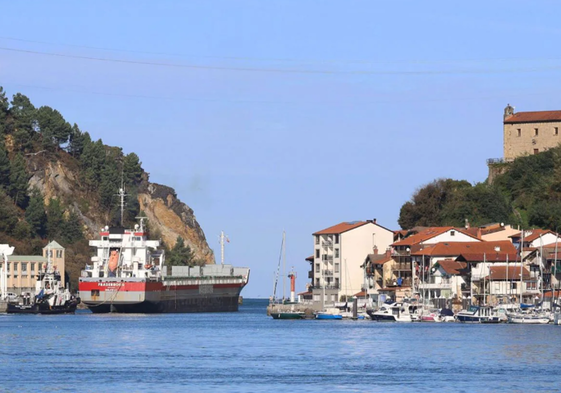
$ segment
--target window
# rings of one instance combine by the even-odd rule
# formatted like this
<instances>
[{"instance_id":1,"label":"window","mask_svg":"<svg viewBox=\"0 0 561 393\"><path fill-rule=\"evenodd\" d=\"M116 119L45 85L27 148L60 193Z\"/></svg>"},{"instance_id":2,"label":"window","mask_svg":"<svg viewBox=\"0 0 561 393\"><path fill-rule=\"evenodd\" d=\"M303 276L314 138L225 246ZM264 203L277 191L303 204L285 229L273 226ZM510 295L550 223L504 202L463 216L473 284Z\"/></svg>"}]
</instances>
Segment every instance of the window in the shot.
<instances>
[{"instance_id":1,"label":"window","mask_svg":"<svg viewBox=\"0 0 561 393\"><path fill-rule=\"evenodd\" d=\"M335 278L335 282L333 283L335 283L335 287L338 288L339 286L339 278Z\"/></svg>"},{"instance_id":2,"label":"window","mask_svg":"<svg viewBox=\"0 0 561 393\"><path fill-rule=\"evenodd\" d=\"M334 237L334 242L335 244L339 244L339 236L337 233Z\"/></svg>"},{"instance_id":3,"label":"window","mask_svg":"<svg viewBox=\"0 0 561 393\"><path fill-rule=\"evenodd\" d=\"M56 258L62 258L62 250L56 250Z\"/></svg>"},{"instance_id":4,"label":"window","mask_svg":"<svg viewBox=\"0 0 561 393\"><path fill-rule=\"evenodd\" d=\"M318 273L320 272L320 265L319 263L315 265L315 272Z\"/></svg>"},{"instance_id":5,"label":"window","mask_svg":"<svg viewBox=\"0 0 561 393\"><path fill-rule=\"evenodd\" d=\"M17 272L18 268L18 263L16 262L14 262L13 267L14 272Z\"/></svg>"},{"instance_id":6,"label":"window","mask_svg":"<svg viewBox=\"0 0 561 393\"><path fill-rule=\"evenodd\" d=\"M538 132L538 128L535 128L534 131L534 136L538 136L539 130Z\"/></svg>"},{"instance_id":7,"label":"window","mask_svg":"<svg viewBox=\"0 0 561 393\"><path fill-rule=\"evenodd\" d=\"M521 128L517 129L517 136L520 137L521 137L521 129L519 129Z\"/></svg>"},{"instance_id":8,"label":"window","mask_svg":"<svg viewBox=\"0 0 561 393\"><path fill-rule=\"evenodd\" d=\"M9 262L8 261L6 268L7 272L10 272L10 267L11 263Z\"/></svg>"},{"instance_id":9,"label":"window","mask_svg":"<svg viewBox=\"0 0 561 393\"><path fill-rule=\"evenodd\" d=\"M316 244L320 244L320 236L316 236Z\"/></svg>"},{"instance_id":10,"label":"window","mask_svg":"<svg viewBox=\"0 0 561 393\"><path fill-rule=\"evenodd\" d=\"M319 287L320 285L320 279L318 278L316 278L316 286Z\"/></svg>"},{"instance_id":11,"label":"window","mask_svg":"<svg viewBox=\"0 0 561 393\"><path fill-rule=\"evenodd\" d=\"M315 251L315 257L318 258L320 257L320 250L318 249L316 250Z\"/></svg>"},{"instance_id":12,"label":"window","mask_svg":"<svg viewBox=\"0 0 561 393\"><path fill-rule=\"evenodd\" d=\"M335 272L335 273L339 273L339 263L335 263L335 268L334 266Z\"/></svg>"},{"instance_id":13,"label":"window","mask_svg":"<svg viewBox=\"0 0 561 393\"><path fill-rule=\"evenodd\" d=\"M22 263L21 266L21 271L23 272L27 272L27 263Z\"/></svg>"},{"instance_id":14,"label":"window","mask_svg":"<svg viewBox=\"0 0 561 393\"><path fill-rule=\"evenodd\" d=\"M559 127L554 127L554 135L557 136L559 135L558 128Z\"/></svg>"},{"instance_id":15,"label":"window","mask_svg":"<svg viewBox=\"0 0 561 393\"><path fill-rule=\"evenodd\" d=\"M335 255L334 256L335 258L339 258L339 249L337 248L335 248L334 253Z\"/></svg>"},{"instance_id":16,"label":"window","mask_svg":"<svg viewBox=\"0 0 561 393\"><path fill-rule=\"evenodd\" d=\"M30 263L31 272L34 273L35 271L35 265L37 264L33 263Z\"/></svg>"},{"instance_id":17,"label":"window","mask_svg":"<svg viewBox=\"0 0 561 393\"><path fill-rule=\"evenodd\" d=\"M537 149L534 149L534 154L538 154L539 153L539 149L535 148Z\"/></svg>"},{"instance_id":18,"label":"window","mask_svg":"<svg viewBox=\"0 0 561 393\"><path fill-rule=\"evenodd\" d=\"M455 236L455 231L452 230L450 233L451 236Z\"/></svg>"}]
</instances>

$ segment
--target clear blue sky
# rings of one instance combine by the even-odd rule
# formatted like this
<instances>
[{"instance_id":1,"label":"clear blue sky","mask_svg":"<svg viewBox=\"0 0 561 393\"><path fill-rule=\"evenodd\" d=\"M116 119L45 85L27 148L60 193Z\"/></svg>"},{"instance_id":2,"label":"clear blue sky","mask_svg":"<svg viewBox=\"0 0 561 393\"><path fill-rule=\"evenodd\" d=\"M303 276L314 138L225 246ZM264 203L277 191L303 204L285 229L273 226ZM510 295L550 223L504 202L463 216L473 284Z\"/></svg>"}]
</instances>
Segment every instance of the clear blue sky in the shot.
<instances>
[{"instance_id":1,"label":"clear blue sky","mask_svg":"<svg viewBox=\"0 0 561 393\"><path fill-rule=\"evenodd\" d=\"M302 291L307 280L307 257L313 253L312 233L340 222L377 218L380 224L395 230L400 208L417 188L441 176L481 182L487 177L486 158L502 156L502 111L508 102L519 111L561 109L560 78L561 4L553 1L418 2L277 0L151 1L99 1L3 2L0 17L0 83L10 95L22 91L36 106L50 105L95 138L138 154L152 181L174 187L182 201L191 206L219 260L218 234L224 229L231 241L226 248L226 261L253 269L244 297L270 297L284 229L287 234L287 265L298 269L297 290Z\"/></svg>"}]
</instances>

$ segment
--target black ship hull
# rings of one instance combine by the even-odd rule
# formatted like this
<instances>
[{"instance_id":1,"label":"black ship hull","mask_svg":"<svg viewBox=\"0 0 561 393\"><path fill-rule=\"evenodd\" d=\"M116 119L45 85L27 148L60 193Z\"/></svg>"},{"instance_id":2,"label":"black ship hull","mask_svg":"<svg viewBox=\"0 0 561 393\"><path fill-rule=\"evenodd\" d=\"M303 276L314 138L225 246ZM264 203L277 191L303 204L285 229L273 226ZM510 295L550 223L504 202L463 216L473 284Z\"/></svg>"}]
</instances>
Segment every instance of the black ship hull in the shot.
<instances>
[{"instance_id":1,"label":"black ship hull","mask_svg":"<svg viewBox=\"0 0 561 393\"><path fill-rule=\"evenodd\" d=\"M10 314L42 314L46 315L65 314L74 314L78 305L79 301L70 301L64 305L51 307L48 303L36 303L31 305L27 305L8 303L6 312Z\"/></svg>"},{"instance_id":2,"label":"black ship hull","mask_svg":"<svg viewBox=\"0 0 561 393\"><path fill-rule=\"evenodd\" d=\"M107 313L111 312L124 313L187 313L220 312L234 312L238 311L239 303L239 296L230 296L226 297L207 297L153 301L146 301L138 303L118 303L88 304L88 302L84 302L89 309L94 313Z\"/></svg>"}]
</instances>

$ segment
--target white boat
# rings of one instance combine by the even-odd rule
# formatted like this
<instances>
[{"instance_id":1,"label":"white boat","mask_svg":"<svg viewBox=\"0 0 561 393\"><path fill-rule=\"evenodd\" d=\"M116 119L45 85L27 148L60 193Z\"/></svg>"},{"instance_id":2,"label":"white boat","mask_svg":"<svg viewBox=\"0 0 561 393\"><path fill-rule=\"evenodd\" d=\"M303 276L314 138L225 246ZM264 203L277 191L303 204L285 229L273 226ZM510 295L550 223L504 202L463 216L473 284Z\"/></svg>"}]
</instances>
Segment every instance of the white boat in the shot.
<instances>
[{"instance_id":1,"label":"white boat","mask_svg":"<svg viewBox=\"0 0 561 393\"><path fill-rule=\"evenodd\" d=\"M477 306L471 305L468 310L463 310L457 313L456 316L457 321L464 323L499 323L504 321L495 313L492 307L486 306Z\"/></svg>"},{"instance_id":2,"label":"white boat","mask_svg":"<svg viewBox=\"0 0 561 393\"><path fill-rule=\"evenodd\" d=\"M519 324L549 324L550 320L549 316L544 313L526 313L521 312L517 313L507 314L509 324L510 323Z\"/></svg>"},{"instance_id":3,"label":"white boat","mask_svg":"<svg viewBox=\"0 0 561 393\"><path fill-rule=\"evenodd\" d=\"M412 322L412 316L411 307L409 303L403 302L396 302L389 304L384 304L376 311L367 311L372 320L378 321L401 322Z\"/></svg>"}]
</instances>

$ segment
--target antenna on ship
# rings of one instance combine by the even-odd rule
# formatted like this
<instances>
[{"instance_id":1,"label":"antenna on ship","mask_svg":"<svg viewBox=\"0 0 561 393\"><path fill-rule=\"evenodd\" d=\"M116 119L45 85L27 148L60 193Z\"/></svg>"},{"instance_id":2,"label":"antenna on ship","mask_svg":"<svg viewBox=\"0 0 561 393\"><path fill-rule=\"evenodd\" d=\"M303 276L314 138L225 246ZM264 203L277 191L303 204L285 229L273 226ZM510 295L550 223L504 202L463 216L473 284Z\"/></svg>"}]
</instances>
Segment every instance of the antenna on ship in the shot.
<instances>
[{"instance_id":1,"label":"antenna on ship","mask_svg":"<svg viewBox=\"0 0 561 393\"><path fill-rule=\"evenodd\" d=\"M119 189L120 205L120 222L122 228L124 225L124 215L125 197L126 195L124 185L122 184L120 189Z\"/></svg>"},{"instance_id":2,"label":"antenna on ship","mask_svg":"<svg viewBox=\"0 0 561 393\"><path fill-rule=\"evenodd\" d=\"M221 253L221 264L224 265L224 240L225 238L228 243L229 241L229 239L227 235L226 236L222 230L221 233L220 237Z\"/></svg>"}]
</instances>

